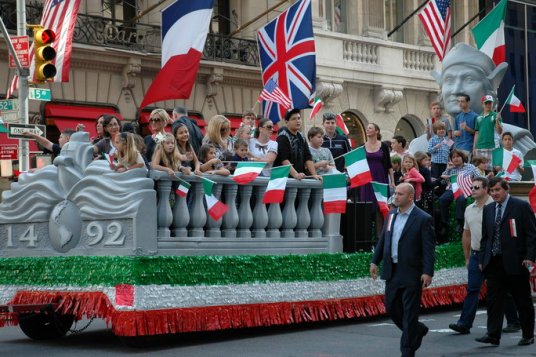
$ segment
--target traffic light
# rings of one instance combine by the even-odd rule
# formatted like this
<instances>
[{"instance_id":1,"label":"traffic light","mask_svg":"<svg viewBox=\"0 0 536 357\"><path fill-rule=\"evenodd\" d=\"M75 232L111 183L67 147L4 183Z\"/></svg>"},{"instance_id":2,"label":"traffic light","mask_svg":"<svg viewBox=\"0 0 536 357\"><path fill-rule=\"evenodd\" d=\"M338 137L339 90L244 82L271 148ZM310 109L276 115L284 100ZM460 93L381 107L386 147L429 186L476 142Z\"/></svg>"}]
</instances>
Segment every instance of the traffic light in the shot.
<instances>
[{"instance_id":1,"label":"traffic light","mask_svg":"<svg viewBox=\"0 0 536 357\"><path fill-rule=\"evenodd\" d=\"M56 57L56 50L50 45L56 40L56 34L52 30L44 28L40 26L33 27L34 37L34 46L35 68L35 73L34 78L39 82L43 82L51 79L56 75L57 71L56 67L52 62Z\"/></svg>"}]
</instances>

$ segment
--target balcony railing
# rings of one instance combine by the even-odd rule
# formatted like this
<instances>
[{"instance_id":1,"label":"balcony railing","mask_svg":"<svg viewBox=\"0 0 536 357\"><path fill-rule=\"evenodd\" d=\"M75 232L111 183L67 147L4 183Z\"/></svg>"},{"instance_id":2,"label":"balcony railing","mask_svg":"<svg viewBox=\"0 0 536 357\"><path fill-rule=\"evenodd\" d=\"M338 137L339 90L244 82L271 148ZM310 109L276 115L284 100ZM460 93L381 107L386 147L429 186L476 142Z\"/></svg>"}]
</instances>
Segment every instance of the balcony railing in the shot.
<instances>
[{"instance_id":1,"label":"balcony railing","mask_svg":"<svg viewBox=\"0 0 536 357\"><path fill-rule=\"evenodd\" d=\"M104 17L79 14L73 36L73 42L77 43L115 48L146 53L161 53L161 27L147 24L126 22ZM214 61L229 62L243 65L254 66L259 66L257 41L230 37L218 34L208 34L203 54L205 59ZM8 30L14 31L17 27L15 1L0 0L0 14ZM27 4L26 13L28 24L36 24L40 22L42 11L42 5L38 3Z\"/></svg>"}]
</instances>

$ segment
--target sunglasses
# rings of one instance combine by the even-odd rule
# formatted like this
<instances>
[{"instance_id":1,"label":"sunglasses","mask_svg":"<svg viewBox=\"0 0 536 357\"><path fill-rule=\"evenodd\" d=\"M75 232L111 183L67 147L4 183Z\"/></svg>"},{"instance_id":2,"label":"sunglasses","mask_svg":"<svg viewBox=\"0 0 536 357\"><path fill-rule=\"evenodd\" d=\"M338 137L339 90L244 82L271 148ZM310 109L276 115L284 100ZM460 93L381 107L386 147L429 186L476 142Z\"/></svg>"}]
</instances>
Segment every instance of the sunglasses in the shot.
<instances>
[{"instance_id":1,"label":"sunglasses","mask_svg":"<svg viewBox=\"0 0 536 357\"><path fill-rule=\"evenodd\" d=\"M150 118L150 122L157 122L161 121L161 118Z\"/></svg>"},{"instance_id":2,"label":"sunglasses","mask_svg":"<svg viewBox=\"0 0 536 357\"><path fill-rule=\"evenodd\" d=\"M268 129L272 129L275 127L271 126L264 126L264 128Z\"/></svg>"},{"instance_id":3,"label":"sunglasses","mask_svg":"<svg viewBox=\"0 0 536 357\"><path fill-rule=\"evenodd\" d=\"M477 190L481 188L480 186L471 186L472 191L473 190Z\"/></svg>"}]
</instances>

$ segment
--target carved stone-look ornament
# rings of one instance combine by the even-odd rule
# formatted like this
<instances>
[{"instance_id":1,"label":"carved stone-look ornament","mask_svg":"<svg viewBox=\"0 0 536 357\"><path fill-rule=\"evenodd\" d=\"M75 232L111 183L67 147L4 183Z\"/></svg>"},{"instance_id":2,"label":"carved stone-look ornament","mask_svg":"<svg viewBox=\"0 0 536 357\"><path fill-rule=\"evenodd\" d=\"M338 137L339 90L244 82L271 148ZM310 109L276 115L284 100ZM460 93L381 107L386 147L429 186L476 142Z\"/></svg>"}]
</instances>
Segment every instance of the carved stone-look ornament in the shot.
<instances>
[{"instance_id":1,"label":"carved stone-look ornament","mask_svg":"<svg viewBox=\"0 0 536 357\"><path fill-rule=\"evenodd\" d=\"M403 97L403 90L394 88L376 87L374 91L374 96L375 112L383 112L390 113L394 111L393 107L401 101Z\"/></svg>"},{"instance_id":2,"label":"carved stone-look ornament","mask_svg":"<svg viewBox=\"0 0 536 357\"><path fill-rule=\"evenodd\" d=\"M325 82L317 79L316 84L316 91L315 96L321 99L324 104L324 107L328 108L332 108L334 104L333 102L335 98L337 98L342 92L343 88L341 83L331 82Z\"/></svg>"}]
</instances>

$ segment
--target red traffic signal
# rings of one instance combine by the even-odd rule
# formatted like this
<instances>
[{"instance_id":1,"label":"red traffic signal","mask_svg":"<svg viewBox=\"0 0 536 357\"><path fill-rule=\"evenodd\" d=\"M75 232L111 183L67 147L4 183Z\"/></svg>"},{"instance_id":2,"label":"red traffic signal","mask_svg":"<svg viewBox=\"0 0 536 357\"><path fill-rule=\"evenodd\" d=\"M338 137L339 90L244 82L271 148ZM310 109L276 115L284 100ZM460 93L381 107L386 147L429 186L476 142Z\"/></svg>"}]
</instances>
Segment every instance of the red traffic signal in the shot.
<instances>
[{"instance_id":1,"label":"red traffic signal","mask_svg":"<svg viewBox=\"0 0 536 357\"><path fill-rule=\"evenodd\" d=\"M50 29L46 29L40 26L33 27L34 37L35 70L34 77L37 82L43 82L54 78L57 72L56 66L52 62L56 57L56 50L51 45L56 39L56 33Z\"/></svg>"},{"instance_id":2,"label":"red traffic signal","mask_svg":"<svg viewBox=\"0 0 536 357\"><path fill-rule=\"evenodd\" d=\"M42 44L49 44L55 41L56 37L56 34L50 29L38 29L34 31L34 41L39 43Z\"/></svg>"}]
</instances>

